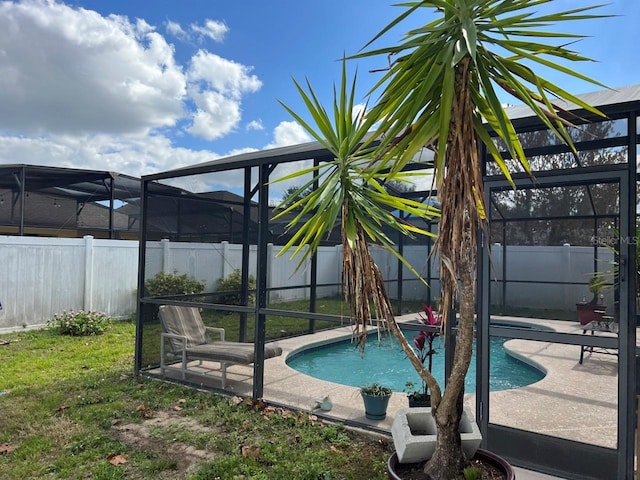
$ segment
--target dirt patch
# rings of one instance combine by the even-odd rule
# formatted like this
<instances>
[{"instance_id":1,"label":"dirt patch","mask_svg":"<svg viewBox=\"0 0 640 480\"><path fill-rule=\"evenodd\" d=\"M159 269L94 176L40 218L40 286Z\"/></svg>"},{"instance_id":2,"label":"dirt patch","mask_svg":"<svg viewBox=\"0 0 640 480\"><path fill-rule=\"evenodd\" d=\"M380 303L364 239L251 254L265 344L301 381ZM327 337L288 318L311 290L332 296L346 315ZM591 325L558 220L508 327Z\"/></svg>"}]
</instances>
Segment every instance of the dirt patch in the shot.
<instances>
[{"instance_id":1,"label":"dirt patch","mask_svg":"<svg viewBox=\"0 0 640 480\"><path fill-rule=\"evenodd\" d=\"M214 435L218 433L215 429L206 427L191 419L184 418L179 412L169 411L154 412L154 416L141 423L129 424L115 424L113 428L119 440L139 450L160 455L169 461L175 462L176 468L159 474L157 478L164 480L181 479L197 468L199 464L214 459L215 451L198 449L193 446L177 441L169 441L155 437L152 433L155 427L177 429L197 433L210 433Z\"/></svg>"}]
</instances>

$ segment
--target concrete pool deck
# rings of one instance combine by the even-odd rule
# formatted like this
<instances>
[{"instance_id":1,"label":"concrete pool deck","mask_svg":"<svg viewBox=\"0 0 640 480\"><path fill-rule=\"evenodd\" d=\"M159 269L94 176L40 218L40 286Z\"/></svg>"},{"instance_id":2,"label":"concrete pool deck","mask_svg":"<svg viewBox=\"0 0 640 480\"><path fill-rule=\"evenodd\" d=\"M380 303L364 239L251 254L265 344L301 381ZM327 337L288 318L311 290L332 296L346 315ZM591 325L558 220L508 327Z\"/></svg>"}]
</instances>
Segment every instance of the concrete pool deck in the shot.
<instances>
[{"instance_id":1,"label":"concrete pool deck","mask_svg":"<svg viewBox=\"0 0 640 480\"><path fill-rule=\"evenodd\" d=\"M523 340L510 340L504 345L508 350L523 360L537 365L546 370L546 376L540 381L522 388L490 393L491 411L490 423L508 426L615 449L617 437L617 356L594 353L585 355L584 363L579 365L580 347L575 345L565 345ZM388 435L397 410L408 407L405 394L394 392L390 400L386 420L374 421L365 418L363 404L357 387L336 384L305 375L289 367L286 363L287 357L303 349L328 343L350 336L352 330L348 326L304 336L279 340L275 343L283 349L283 355L265 362L263 397L267 402L301 410L306 410L349 425L369 428L383 435ZM561 332L582 333L581 326L575 322L499 317L503 319L537 324ZM251 383L243 376L234 377L251 367L233 366L228 369L228 387L242 395L251 395ZM519 480L549 479L556 478L517 468ZM330 412L314 410L316 400L329 395L333 405ZM474 395L468 394L465 399L466 404L475 409ZM415 320L416 314L399 317L398 321Z\"/></svg>"},{"instance_id":2,"label":"concrete pool deck","mask_svg":"<svg viewBox=\"0 0 640 480\"><path fill-rule=\"evenodd\" d=\"M546 370L546 376L540 381L522 388L490 393L492 422L517 428L524 428L538 432L612 448L616 446L617 413L617 356L587 353L582 366L578 362L581 347L523 340L510 340L505 345L507 349L521 358ZM282 340L276 343L283 349L283 356L267 361L265 369L264 396L266 400L305 410L313 409L316 399L329 395L333 403L330 416L388 431L397 410L408 406L405 394L394 392L390 401L387 418L382 421L371 421L365 418L358 388L324 381L303 374L289 367L286 362L288 356L302 349L328 343L351 335L350 326L312 335ZM530 321L562 332L581 333L580 324L562 321L536 320ZM475 405L474 395L468 394L465 402L474 409ZM413 315L402 317L398 320L416 319ZM501 317L506 320L523 321L517 318ZM539 408L544 403L545 409Z\"/></svg>"}]
</instances>

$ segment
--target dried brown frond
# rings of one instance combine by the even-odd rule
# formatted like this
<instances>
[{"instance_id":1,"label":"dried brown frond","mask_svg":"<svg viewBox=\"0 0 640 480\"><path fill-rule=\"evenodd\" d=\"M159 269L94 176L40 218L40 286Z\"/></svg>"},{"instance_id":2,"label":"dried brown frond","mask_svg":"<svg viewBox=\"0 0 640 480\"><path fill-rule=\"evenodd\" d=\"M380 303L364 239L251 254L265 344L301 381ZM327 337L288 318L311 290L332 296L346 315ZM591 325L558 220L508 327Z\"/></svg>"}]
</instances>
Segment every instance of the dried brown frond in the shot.
<instances>
[{"instance_id":1,"label":"dried brown frond","mask_svg":"<svg viewBox=\"0 0 640 480\"><path fill-rule=\"evenodd\" d=\"M345 300L350 306L350 311L353 324L353 334L356 344L364 351L367 335L367 327L373 319L377 320L376 324L382 329L390 330L399 342L401 348L423 380L428 384L433 401L439 401L441 394L441 390L435 378L419 359L397 324L391 303L386 290L383 277L371 254L365 233L361 225L356 224L356 240L350 244L347 237L346 229L342 228L343 264L343 275L342 280ZM346 225L349 205L347 201L343 206L342 213L342 226Z\"/></svg>"}]
</instances>

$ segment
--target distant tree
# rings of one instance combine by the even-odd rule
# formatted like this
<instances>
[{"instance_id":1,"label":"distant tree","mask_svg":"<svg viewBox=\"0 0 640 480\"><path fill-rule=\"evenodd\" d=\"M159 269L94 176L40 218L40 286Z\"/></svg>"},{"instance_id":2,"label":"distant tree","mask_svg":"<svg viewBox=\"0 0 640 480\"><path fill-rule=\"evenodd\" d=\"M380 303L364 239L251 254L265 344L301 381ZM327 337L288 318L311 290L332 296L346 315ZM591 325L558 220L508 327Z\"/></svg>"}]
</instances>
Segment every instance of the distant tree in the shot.
<instances>
[{"instance_id":1,"label":"distant tree","mask_svg":"<svg viewBox=\"0 0 640 480\"><path fill-rule=\"evenodd\" d=\"M506 243L521 245L559 245L565 243L576 245L589 245L594 234L594 213L600 216L618 213L619 201L619 190L617 184L603 184L584 186L575 186L536 188L525 188L497 193L492 196L492 218L522 219L516 222L508 222L506 226ZM585 150L574 153L570 151L543 155L529 155L528 159L532 171L551 171L588 166L617 164L626 162L627 150L623 147L612 147L593 150ZM569 133L574 143L613 137L615 123L610 121L589 123L579 128L570 128ZM558 140L550 130L523 133L519 135L525 151L540 147L557 144ZM491 228L493 240L501 242L503 237L502 224L495 221ZM614 227L611 219L602 219L598 225L598 235L604 235L604 231ZM511 169L516 170L516 162L507 159ZM557 217L574 217L561 219Z\"/></svg>"},{"instance_id":2,"label":"distant tree","mask_svg":"<svg viewBox=\"0 0 640 480\"><path fill-rule=\"evenodd\" d=\"M283 191L282 199L279 205L280 208L285 209L291 206L302 199L307 196L312 192L312 188L307 188L301 191L299 186L292 186ZM301 209L301 205L291 210L295 211L299 211Z\"/></svg>"}]
</instances>

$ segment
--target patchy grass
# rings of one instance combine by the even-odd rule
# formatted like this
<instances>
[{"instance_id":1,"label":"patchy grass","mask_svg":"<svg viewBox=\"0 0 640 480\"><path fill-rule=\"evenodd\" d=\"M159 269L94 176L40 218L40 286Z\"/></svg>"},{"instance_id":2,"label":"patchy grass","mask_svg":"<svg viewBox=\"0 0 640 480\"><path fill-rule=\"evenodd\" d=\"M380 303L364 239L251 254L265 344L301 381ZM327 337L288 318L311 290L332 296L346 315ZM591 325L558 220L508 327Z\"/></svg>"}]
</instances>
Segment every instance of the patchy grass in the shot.
<instances>
[{"instance_id":1,"label":"patchy grass","mask_svg":"<svg viewBox=\"0 0 640 480\"><path fill-rule=\"evenodd\" d=\"M368 437L357 435L336 424L327 424L306 413L272 408L264 404L222 396L161 382L135 378L132 374L134 335L133 322L116 322L101 337L62 337L49 330L24 332L0 336L9 343L0 345L3 368L0 385L0 478L9 480L49 478L68 479L303 479L383 479L389 450L386 446Z\"/></svg>"}]
</instances>

